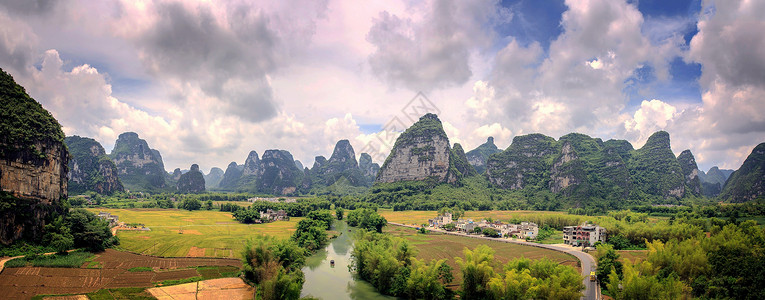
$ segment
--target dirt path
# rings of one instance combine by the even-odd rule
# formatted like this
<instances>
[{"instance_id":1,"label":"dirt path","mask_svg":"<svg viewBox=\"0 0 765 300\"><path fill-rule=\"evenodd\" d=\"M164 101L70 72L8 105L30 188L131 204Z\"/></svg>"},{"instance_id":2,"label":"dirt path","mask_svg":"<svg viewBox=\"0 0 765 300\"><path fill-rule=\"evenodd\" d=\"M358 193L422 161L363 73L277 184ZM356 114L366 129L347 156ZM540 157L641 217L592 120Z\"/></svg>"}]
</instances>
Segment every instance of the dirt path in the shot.
<instances>
[{"instance_id":1,"label":"dirt path","mask_svg":"<svg viewBox=\"0 0 765 300\"><path fill-rule=\"evenodd\" d=\"M595 271L596 267L595 259L589 254L578 250L578 248L565 245L540 244L503 238L493 238L477 235L469 235L458 232L452 232L439 229L429 228L427 229L429 230L441 233L455 235L464 237L482 239L500 242L511 243L548 249L570 254L576 257L581 262L581 271L584 278L583 283L585 287L582 299L593 300L600 299L599 285L595 282L589 281L589 276L591 271ZM388 224L404 227L413 228L419 228L419 226L406 225L398 223L388 222Z\"/></svg>"},{"instance_id":2,"label":"dirt path","mask_svg":"<svg viewBox=\"0 0 765 300\"><path fill-rule=\"evenodd\" d=\"M248 285L243 282L241 278L221 278L171 286L146 289L151 295L160 300L183 300L187 299L191 300L214 299L252 299L254 292L254 287Z\"/></svg>"}]
</instances>

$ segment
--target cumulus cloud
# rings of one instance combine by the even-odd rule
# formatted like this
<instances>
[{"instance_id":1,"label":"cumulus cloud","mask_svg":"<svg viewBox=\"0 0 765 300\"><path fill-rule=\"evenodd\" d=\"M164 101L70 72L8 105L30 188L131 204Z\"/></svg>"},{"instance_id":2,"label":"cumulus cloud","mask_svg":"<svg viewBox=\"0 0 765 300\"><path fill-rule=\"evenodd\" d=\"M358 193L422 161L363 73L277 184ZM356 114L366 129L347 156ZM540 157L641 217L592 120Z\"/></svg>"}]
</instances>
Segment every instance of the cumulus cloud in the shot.
<instances>
[{"instance_id":1,"label":"cumulus cloud","mask_svg":"<svg viewBox=\"0 0 765 300\"><path fill-rule=\"evenodd\" d=\"M399 16L386 11L381 12L368 32L367 39L377 49L369 56L369 62L374 73L392 87L403 87L415 91L424 91L463 84L473 75L469 59L473 51L488 46L489 37L483 26L486 21L497 15L496 7L493 2L485 1L479 3L444 0L435 0L423 5L424 9L410 16Z\"/></svg>"}]
</instances>

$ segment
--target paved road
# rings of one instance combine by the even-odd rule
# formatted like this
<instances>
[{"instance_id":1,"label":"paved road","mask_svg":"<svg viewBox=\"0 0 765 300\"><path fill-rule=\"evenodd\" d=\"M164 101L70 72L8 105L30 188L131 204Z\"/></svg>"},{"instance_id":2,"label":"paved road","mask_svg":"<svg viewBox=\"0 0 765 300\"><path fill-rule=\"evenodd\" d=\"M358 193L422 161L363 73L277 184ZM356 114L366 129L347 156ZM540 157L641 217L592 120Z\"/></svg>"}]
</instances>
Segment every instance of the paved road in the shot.
<instances>
[{"instance_id":1,"label":"paved road","mask_svg":"<svg viewBox=\"0 0 765 300\"><path fill-rule=\"evenodd\" d=\"M601 298L599 287L596 282L591 282L589 279L590 272L596 270L596 262L592 256L579 250L576 248L554 245L531 243L523 241L517 241L512 239L498 238L493 238L477 235L468 235L457 232L451 232L438 229L428 228L430 230L442 233L474 238L483 239L500 242L511 243L548 249L563 252L575 256L581 262L581 271L584 278L583 283L585 287L582 299L591 300L596 300ZM399 226L414 228L420 227L391 222L388 222L388 224Z\"/></svg>"}]
</instances>

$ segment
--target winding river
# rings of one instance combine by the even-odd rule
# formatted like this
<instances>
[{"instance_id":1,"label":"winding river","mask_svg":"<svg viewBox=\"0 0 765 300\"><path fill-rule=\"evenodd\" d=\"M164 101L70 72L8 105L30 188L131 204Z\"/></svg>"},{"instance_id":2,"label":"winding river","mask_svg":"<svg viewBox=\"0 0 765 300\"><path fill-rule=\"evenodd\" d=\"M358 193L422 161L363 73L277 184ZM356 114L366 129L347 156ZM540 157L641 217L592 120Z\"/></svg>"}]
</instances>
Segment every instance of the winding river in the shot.
<instances>
[{"instance_id":1,"label":"winding river","mask_svg":"<svg viewBox=\"0 0 765 300\"><path fill-rule=\"evenodd\" d=\"M311 296L326 300L343 299L396 299L396 298L383 295L377 292L373 286L363 280L357 279L350 273L348 268L351 258L351 251L353 247L353 234L356 229L351 227L344 221L334 221L333 230L340 232L340 236L332 240L326 248L307 258L305 266L302 270L305 276L305 281L301 296ZM330 266L330 259L335 261L334 267Z\"/></svg>"}]
</instances>

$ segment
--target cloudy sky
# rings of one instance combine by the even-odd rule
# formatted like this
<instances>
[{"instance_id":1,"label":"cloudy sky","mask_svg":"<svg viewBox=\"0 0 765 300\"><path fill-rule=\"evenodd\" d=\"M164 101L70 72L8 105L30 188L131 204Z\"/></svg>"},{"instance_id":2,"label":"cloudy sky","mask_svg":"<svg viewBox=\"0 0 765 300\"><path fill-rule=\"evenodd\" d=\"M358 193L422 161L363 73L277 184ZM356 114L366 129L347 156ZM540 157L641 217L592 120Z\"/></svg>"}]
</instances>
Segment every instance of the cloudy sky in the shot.
<instances>
[{"instance_id":1,"label":"cloudy sky","mask_svg":"<svg viewBox=\"0 0 765 300\"><path fill-rule=\"evenodd\" d=\"M675 154L690 148L703 171L714 165L737 169L755 145L765 141L765 1L635 1L607 0L535 1L333 1L180 1L0 0L0 64L60 121L66 134L93 137L110 152L119 133L133 130L162 153L167 170L198 163L206 173L213 166L224 168L231 160L242 164L250 150L286 149L309 167L317 155L329 156L337 139L349 139L357 152L371 152L378 163L389 151L388 141L418 113L437 112L451 140L470 150L493 136L500 149L509 146L514 136L538 132L557 138L574 131L605 139L626 139L640 148L651 133L661 129L670 132Z\"/></svg>"}]
</instances>

